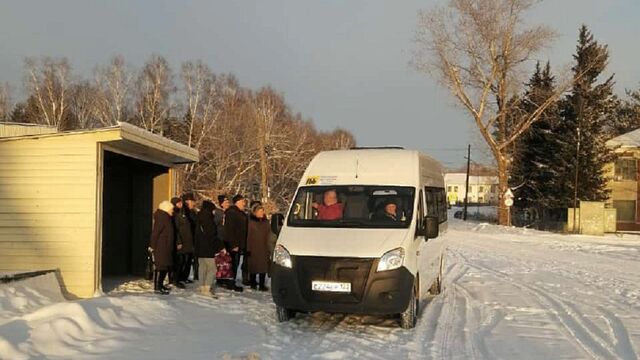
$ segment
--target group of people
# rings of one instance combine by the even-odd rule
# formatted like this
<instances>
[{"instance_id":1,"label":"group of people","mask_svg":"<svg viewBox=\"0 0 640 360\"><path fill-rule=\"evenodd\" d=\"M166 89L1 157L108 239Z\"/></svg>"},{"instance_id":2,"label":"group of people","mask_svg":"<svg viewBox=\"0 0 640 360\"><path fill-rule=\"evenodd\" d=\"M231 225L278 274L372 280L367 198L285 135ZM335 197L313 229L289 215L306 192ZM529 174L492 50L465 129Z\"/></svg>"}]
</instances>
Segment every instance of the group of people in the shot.
<instances>
[{"instance_id":1,"label":"group of people","mask_svg":"<svg viewBox=\"0 0 640 360\"><path fill-rule=\"evenodd\" d=\"M187 284L197 281L199 286L199 292L204 295L216 297L215 293L216 285L223 286L233 291L243 291L244 287L236 283L237 276L242 274L242 284L255 290L268 291L266 281L270 266L270 259L282 219L275 216L269 221L263 204L257 201L252 202L249 207L246 198L239 194L230 199L224 195L219 195L217 205L209 200L203 200L198 209L194 194L188 193L181 197L162 202L155 213L149 248L154 268L154 291L159 294L169 294L171 287L185 288ZM164 285L168 275L170 286ZM193 268L193 279L189 278Z\"/></svg>"}]
</instances>

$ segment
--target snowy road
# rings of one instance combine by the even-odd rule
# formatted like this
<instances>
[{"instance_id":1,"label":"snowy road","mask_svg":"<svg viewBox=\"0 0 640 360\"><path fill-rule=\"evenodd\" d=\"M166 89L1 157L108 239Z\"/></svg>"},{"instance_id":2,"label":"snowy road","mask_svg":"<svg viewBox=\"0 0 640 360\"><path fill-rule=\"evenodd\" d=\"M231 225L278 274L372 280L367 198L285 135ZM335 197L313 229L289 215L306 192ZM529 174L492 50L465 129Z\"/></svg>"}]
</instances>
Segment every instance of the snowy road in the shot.
<instances>
[{"instance_id":1,"label":"snowy road","mask_svg":"<svg viewBox=\"0 0 640 360\"><path fill-rule=\"evenodd\" d=\"M285 358L310 359L368 358L373 359L590 359L637 359L640 352L640 238L562 236L519 229L507 229L486 225L470 225L454 221L447 236L449 243L445 289L443 295L426 300L417 328L411 331L400 330L392 319L321 314L303 315L286 324L276 324L273 315L273 307L267 294L249 292L239 295L224 293L220 300L207 299L187 291L160 298L135 285L109 296L84 301L47 304L46 300L33 294L34 289L0 286L0 329L0 359L38 358L182 359L243 358L279 359Z\"/></svg>"}]
</instances>

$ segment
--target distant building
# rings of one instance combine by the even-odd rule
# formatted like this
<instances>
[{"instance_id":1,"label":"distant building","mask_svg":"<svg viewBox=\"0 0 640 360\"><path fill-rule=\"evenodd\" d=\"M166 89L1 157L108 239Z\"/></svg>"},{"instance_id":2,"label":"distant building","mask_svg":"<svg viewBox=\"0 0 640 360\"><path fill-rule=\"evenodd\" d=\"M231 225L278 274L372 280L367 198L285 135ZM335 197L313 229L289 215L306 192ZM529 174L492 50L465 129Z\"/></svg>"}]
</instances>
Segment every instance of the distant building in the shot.
<instances>
[{"instance_id":1,"label":"distant building","mask_svg":"<svg viewBox=\"0 0 640 360\"><path fill-rule=\"evenodd\" d=\"M469 176L469 187L468 202L474 204L496 204L499 198L498 189L498 176ZM445 180L448 202L452 205L464 203L466 180L466 173L449 173L445 175Z\"/></svg>"},{"instance_id":2,"label":"distant building","mask_svg":"<svg viewBox=\"0 0 640 360\"><path fill-rule=\"evenodd\" d=\"M640 215L638 210L639 198L639 172L638 161L640 158L640 129L638 129L614 138L607 142L607 145L614 150L618 157L614 163L608 165L606 169L606 176L611 179L608 186L609 190L611 191L609 200L607 202L608 206L615 208L617 213L616 216L617 230L636 231L640 231Z\"/></svg>"}]
</instances>

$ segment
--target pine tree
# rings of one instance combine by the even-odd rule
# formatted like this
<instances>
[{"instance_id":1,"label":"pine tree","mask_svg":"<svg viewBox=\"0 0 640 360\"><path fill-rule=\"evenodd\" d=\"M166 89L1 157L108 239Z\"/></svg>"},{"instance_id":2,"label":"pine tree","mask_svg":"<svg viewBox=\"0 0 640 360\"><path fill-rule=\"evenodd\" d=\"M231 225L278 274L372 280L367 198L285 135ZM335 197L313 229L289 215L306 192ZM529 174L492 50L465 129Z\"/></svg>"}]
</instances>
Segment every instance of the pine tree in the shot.
<instances>
[{"instance_id":1,"label":"pine tree","mask_svg":"<svg viewBox=\"0 0 640 360\"><path fill-rule=\"evenodd\" d=\"M627 93L628 99L620 100L616 103L616 109L613 116L613 120L610 125L608 130L610 139L612 138L637 129L640 128L640 88L639 90L633 91L627 90L626 95Z\"/></svg>"},{"instance_id":2,"label":"pine tree","mask_svg":"<svg viewBox=\"0 0 640 360\"><path fill-rule=\"evenodd\" d=\"M580 28L578 43L574 59L575 63L572 69L574 78L573 88L560 104L562 120L554 132L562 139L561 149L558 153L562 159L557 162L558 176L559 203L564 207L573 207L575 194L579 200L594 201L602 201L608 198L607 183L603 167L614 159L612 151L605 145L608 139L607 128L617 100L613 92L613 76L598 84L598 79L607 67L609 56L607 46L598 43L585 25Z\"/></svg>"},{"instance_id":3,"label":"pine tree","mask_svg":"<svg viewBox=\"0 0 640 360\"><path fill-rule=\"evenodd\" d=\"M545 217L545 209L552 209L558 207L557 195L557 170L556 166L558 154L561 149L560 143L554 132L558 122L558 108L557 103L549 107L529 129L517 143L515 151L511 182L510 186L516 189L516 207L521 209L528 208L536 209L539 217ZM520 102L519 106L520 111L529 114L537 109L540 104L548 100L556 91L554 84L555 80L550 68L548 61L544 69L537 62L535 71L527 84L527 89Z\"/></svg>"}]
</instances>

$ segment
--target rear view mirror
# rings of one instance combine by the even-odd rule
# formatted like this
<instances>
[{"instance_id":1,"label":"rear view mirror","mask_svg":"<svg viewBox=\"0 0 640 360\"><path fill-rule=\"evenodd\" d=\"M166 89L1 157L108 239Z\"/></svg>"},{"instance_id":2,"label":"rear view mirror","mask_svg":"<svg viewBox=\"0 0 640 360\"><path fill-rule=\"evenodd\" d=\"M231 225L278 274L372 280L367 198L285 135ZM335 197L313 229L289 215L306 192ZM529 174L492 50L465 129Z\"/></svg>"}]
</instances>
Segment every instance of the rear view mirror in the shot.
<instances>
[{"instance_id":1,"label":"rear view mirror","mask_svg":"<svg viewBox=\"0 0 640 360\"><path fill-rule=\"evenodd\" d=\"M435 216L429 216L425 217L425 225L426 229L425 240L436 238L438 237L439 233L439 218Z\"/></svg>"},{"instance_id":2,"label":"rear view mirror","mask_svg":"<svg viewBox=\"0 0 640 360\"><path fill-rule=\"evenodd\" d=\"M272 215L271 220L271 227L272 231L275 235L279 235L284 223L284 215L279 213L277 213Z\"/></svg>"}]
</instances>

